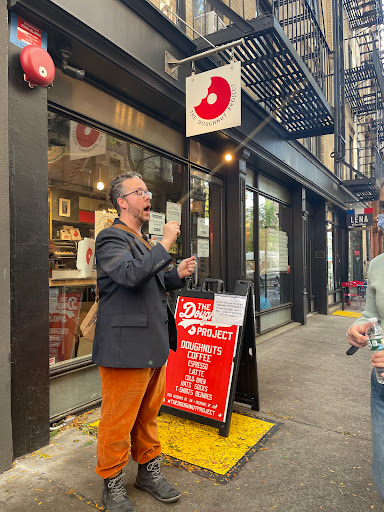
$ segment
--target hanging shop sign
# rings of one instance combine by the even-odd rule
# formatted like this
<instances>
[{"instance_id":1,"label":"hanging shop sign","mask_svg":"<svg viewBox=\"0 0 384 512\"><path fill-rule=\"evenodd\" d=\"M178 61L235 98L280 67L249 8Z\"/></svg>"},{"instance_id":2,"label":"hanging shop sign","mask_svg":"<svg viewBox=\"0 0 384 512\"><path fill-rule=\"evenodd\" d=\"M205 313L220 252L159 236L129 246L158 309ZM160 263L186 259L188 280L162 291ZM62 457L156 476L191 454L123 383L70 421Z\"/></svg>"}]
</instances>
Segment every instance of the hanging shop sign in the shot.
<instances>
[{"instance_id":1,"label":"hanging shop sign","mask_svg":"<svg viewBox=\"0 0 384 512\"><path fill-rule=\"evenodd\" d=\"M365 227L373 225L373 208L366 208L364 209L356 209L347 210L347 227Z\"/></svg>"},{"instance_id":2,"label":"hanging shop sign","mask_svg":"<svg viewBox=\"0 0 384 512\"><path fill-rule=\"evenodd\" d=\"M70 139L69 137L70 160L74 160L104 154L106 153L106 134L89 127L71 120L70 125Z\"/></svg>"},{"instance_id":3,"label":"hanging shop sign","mask_svg":"<svg viewBox=\"0 0 384 512\"><path fill-rule=\"evenodd\" d=\"M186 136L188 137L204 133L222 130L223 129L241 125L241 62L232 62L225 66L199 74L194 74L186 79Z\"/></svg>"},{"instance_id":4,"label":"hanging shop sign","mask_svg":"<svg viewBox=\"0 0 384 512\"><path fill-rule=\"evenodd\" d=\"M29 22L18 16L14 13L11 14L10 35L10 42L21 48L23 48L28 45L34 45L47 50L47 33Z\"/></svg>"}]
</instances>

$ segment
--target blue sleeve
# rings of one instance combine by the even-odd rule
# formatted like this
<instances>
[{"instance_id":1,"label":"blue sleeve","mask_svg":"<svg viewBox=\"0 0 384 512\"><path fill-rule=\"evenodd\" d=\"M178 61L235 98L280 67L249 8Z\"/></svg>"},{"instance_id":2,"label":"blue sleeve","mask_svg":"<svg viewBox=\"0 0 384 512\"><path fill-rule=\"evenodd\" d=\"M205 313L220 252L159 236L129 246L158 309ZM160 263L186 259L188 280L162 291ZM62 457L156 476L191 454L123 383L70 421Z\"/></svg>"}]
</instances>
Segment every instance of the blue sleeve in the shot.
<instances>
[{"instance_id":1,"label":"blue sleeve","mask_svg":"<svg viewBox=\"0 0 384 512\"><path fill-rule=\"evenodd\" d=\"M169 291L182 288L185 286L185 279L180 279L178 275L177 268L171 270L170 271L164 272L164 278L166 290Z\"/></svg>"}]
</instances>

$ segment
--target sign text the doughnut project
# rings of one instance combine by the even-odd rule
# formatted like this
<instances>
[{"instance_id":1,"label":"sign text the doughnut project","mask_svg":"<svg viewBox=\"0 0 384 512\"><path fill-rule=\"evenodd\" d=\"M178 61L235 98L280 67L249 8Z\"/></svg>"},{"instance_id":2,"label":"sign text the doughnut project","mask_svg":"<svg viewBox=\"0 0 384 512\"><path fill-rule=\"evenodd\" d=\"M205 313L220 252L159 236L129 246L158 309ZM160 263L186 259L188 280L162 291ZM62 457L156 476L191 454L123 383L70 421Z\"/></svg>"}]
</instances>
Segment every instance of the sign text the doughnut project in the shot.
<instances>
[{"instance_id":1,"label":"sign text the doughnut project","mask_svg":"<svg viewBox=\"0 0 384 512\"><path fill-rule=\"evenodd\" d=\"M179 297L175 316L178 332L178 349L176 353L171 351L167 365L167 381L164 405L224 422L226 414L233 369L233 362L238 336L238 326L225 324L213 324L212 316L214 300L186 297Z\"/></svg>"}]
</instances>

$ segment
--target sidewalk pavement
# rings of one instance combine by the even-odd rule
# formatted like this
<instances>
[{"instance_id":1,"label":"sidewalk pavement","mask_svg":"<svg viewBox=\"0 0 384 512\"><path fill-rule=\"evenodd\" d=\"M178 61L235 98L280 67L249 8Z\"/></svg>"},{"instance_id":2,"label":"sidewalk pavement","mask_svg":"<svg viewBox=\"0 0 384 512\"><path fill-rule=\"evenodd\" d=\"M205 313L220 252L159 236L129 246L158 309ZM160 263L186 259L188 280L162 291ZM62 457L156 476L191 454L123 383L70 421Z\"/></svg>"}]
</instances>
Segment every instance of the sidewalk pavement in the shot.
<instances>
[{"instance_id":1,"label":"sidewalk pavement","mask_svg":"<svg viewBox=\"0 0 384 512\"><path fill-rule=\"evenodd\" d=\"M257 345L261 409L258 417L280 422L281 426L276 432L229 483L222 485L177 467L163 466L163 473L170 482L176 483L183 495L176 504L163 504L133 487L137 465L130 461L126 468L124 477L128 492L139 512L232 512L245 510L249 512L311 512L315 511L344 512L384 511L384 505L376 493L371 476L371 432L369 404L370 384L370 357L367 349L359 350L353 357L344 355L348 347L345 334L353 319L344 317L315 315L308 320L308 325L287 331ZM0 509L9 512L31 511L48 512L89 512L101 506L102 480L94 473L96 444L93 437L85 435L75 428L68 428L53 438L50 445L15 461L14 467L0 476Z\"/></svg>"}]
</instances>

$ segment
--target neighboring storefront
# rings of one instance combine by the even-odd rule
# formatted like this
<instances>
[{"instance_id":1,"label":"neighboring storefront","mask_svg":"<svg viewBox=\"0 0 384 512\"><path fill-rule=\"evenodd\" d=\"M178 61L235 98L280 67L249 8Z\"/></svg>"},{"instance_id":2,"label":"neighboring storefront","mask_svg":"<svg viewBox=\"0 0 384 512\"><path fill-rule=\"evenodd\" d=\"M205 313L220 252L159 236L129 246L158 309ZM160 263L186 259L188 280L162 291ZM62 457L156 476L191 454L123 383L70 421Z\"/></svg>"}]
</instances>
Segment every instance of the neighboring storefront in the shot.
<instances>
[{"instance_id":1,"label":"neighboring storefront","mask_svg":"<svg viewBox=\"0 0 384 512\"><path fill-rule=\"evenodd\" d=\"M108 183L121 172L132 169L140 173L152 195L152 222L144 228L155 244L160 239L163 223L171 219L181 220L181 235L171 250L174 266L182 257L197 255L197 268L192 285L198 288L206 278L223 279L226 291L233 291L236 280L247 279L254 283L257 335L293 321L305 323L308 312L328 313L328 305L340 300L339 288L344 269L337 263L345 254L343 227L336 216L331 218L331 238L327 230L327 207L332 204L336 212L344 207L346 193L336 178L297 141L286 141L273 120L250 139L246 137L265 119L263 111L244 93L242 127L188 139L184 132L185 98L182 79L176 84L165 72L161 58L165 48L182 57L196 50L187 37L146 3L142 17L117 0L103 2L99 12L89 12L81 1L70 12L65 2L13 1L13 11L47 32L49 52L56 53L64 33L71 42L73 55L70 64L87 69L84 82L57 70L53 88L29 88L23 80L19 48L9 42L9 100L11 260L12 424L15 457L48 443L49 422L101 402L98 369L91 363L91 344L81 336L79 325L95 299L96 274L78 275L79 245L84 239L94 240L98 232L111 224L116 214L107 200ZM157 46L149 51L139 42L154 40ZM116 25L103 29L106 12ZM234 157L231 163L224 163L223 156L228 150ZM122 30L122 16L126 24L132 31ZM149 9L154 19L143 19Z\"/></svg>"},{"instance_id":2,"label":"neighboring storefront","mask_svg":"<svg viewBox=\"0 0 384 512\"><path fill-rule=\"evenodd\" d=\"M246 278L254 283L257 326L257 333L261 334L268 330L285 324L291 321L292 315L291 311L293 298L292 275L293 268L290 262L292 258L291 248L292 240L292 203L290 190L261 174L250 171L250 178L257 183L257 187L248 185L246 193Z\"/></svg>"},{"instance_id":3,"label":"neighboring storefront","mask_svg":"<svg viewBox=\"0 0 384 512\"><path fill-rule=\"evenodd\" d=\"M367 278L367 274L370 260L377 255L376 251L379 232L378 234L377 224L378 216L375 217L374 212L377 207L377 202L372 204L367 208L361 208L357 210L352 209L347 211L346 215L348 230L348 281L357 281L364 282ZM373 239L371 244L371 235L373 235Z\"/></svg>"}]
</instances>

